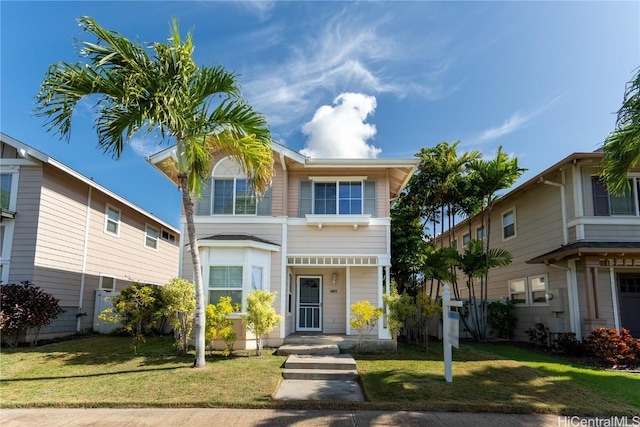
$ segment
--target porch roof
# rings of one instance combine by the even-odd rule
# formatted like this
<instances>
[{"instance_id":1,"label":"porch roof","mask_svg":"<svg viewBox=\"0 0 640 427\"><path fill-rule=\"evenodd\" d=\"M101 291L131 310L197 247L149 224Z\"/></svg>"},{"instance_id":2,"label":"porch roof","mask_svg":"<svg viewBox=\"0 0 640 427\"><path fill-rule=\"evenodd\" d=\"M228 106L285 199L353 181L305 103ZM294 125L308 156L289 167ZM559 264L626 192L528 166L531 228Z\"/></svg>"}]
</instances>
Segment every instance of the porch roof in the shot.
<instances>
[{"instance_id":1,"label":"porch roof","mask_svg":"<svg viewBox=\"0 0 640 427\"><path fill-rule=\"evenodd\" d=\"M640 258L640 242L605 242L581 241L566 245L552 251L544 253L525 262L529 264L544 263L550 263L562 260L570 257L587 255L592 256L599 256L613 258L620 258L629 255L635 255Z\"/></svg>"}]
</instances>

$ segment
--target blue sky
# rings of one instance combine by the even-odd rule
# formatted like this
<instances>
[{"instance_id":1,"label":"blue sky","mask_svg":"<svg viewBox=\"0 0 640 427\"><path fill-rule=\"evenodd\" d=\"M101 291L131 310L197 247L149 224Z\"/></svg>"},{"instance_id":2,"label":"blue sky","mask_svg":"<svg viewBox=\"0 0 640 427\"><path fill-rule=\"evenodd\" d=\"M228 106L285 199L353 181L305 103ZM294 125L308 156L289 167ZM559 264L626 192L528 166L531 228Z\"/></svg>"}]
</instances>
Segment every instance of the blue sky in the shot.
<instances>
[{"instance_id":1,"label":"blue sky","mask_svg":"<svg viewBox=\"0 0 640 427\"><path fill-rule=\"evenodd\" d=\"M81 104L75 114L70 144L45 131L43 119L33 117L34 98L48 66L59 61L78 62L73 39L90 40L80 30L75 19L85 14L94 17L100 25L142 42L166 41L171 17L178 18L182 32L193 30L196 62L205 66L220 65L238 74L246 99L267 117L275 140L293 149L321 157L357 157L404 158L413 156L420 148L460 140L459 151L476 149L491 157L500 145L528 170L521 182L575 151L595 151L615 125L615 113L621 105L625 85L640 64L640 2L417 2L216 2L212 1L16 2L3 0L0 6L1 32L0 121L1 131L40 150L172 224L179 224L180 196L174 186L145 162L144 156L159 149L153 140L136 140L117 162L97 149L90 103Z\"/></svg>"}]
</instances>

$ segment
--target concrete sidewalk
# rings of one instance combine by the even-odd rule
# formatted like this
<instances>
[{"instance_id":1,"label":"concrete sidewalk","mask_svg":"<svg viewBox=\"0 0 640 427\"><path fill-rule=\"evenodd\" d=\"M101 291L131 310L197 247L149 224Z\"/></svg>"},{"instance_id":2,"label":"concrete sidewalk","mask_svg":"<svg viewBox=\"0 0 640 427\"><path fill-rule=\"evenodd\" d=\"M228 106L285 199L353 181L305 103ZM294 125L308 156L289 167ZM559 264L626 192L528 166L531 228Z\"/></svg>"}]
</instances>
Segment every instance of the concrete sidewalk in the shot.
<instances>
[{"instance_id":1,"label":"concrete sidewalk","mask_svg":"<svg viewBox=\"0 0 640 427\"><path fill-rule=\"evenodd\" d=\"M47 409L0 409L0 426L5 427L42 426L52 427L107 426L119 427L158 426L176 427L183 426L195 427L202 426L232 426L236 427L255 426L330 426L334 427L347 426L405 426L498 427L515 426L540 427L570 425L562 422L566 418L553 415L528 415L506 414L379 411L336 411L314 410L267 410L245 409L209 409L205 408L157 409L150 408L136 409Z\"/></svg>"}]
</instances>

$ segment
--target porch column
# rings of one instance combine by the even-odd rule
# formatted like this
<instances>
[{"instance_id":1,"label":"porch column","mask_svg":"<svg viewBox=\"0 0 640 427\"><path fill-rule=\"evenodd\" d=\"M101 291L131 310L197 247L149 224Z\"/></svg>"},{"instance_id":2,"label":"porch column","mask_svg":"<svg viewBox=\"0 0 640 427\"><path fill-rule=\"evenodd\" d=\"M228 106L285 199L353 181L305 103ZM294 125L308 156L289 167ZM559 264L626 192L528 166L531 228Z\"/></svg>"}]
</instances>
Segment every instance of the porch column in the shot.
<instances>
[{"instance_id":1,"label":"porch column","mask_svg":"<svg viewBox=\"0 0 640 427\"><path fill-rule=\"evenodd\" d=\"M619 334L620 328L619 304L616 282L615 278L614 267L610 265L609 270L610 282L612 301L614 322L614 326Z\"/></svg>"},{"instance_id":2,"label":"porch column","mask_svg":"<svg viewBox=\"0 0 640 427\"><path fill-rule=\"evenodd\" d=\"M390 286L389 281L389 266L378 266L378 307L386 308L384 306L383 295L389 293ZM387 310L385 308L385 313L383 313L383 318L379 319L378 324L378 338L383 339L389 339L391 338L389 330L386 326L386 320ZM382 274L386 272L386 277L383 282L384 274Z\"/></svg>"},{"instance_id":3,"label":"porch column","mask_svg":"<svg viewBox=\"0 0 640 427\"><path fill-rule=\"evenodd\" d=\"M350 266L347 265L345 268L345 285L346 289L345 292L346 314L346 334L347 336L351 335L350 323L351 311L350 307L351 303L350 274Z\"/></svg>"},{"instance_id":4,"label":"porch column","mask_svg":"<svg viewBox=\"0 0 640 427\"><path fill-rule=\"evenodd\" d=\"M572 332L576 333L576 339L580 341L582 340L581 318L579 304L579 297L577 284L576 267L576 263L575 259L570 259L567 263L569 269L567 280L570 314L570 319L572 327Z\"/></svg>"}]
</instances>

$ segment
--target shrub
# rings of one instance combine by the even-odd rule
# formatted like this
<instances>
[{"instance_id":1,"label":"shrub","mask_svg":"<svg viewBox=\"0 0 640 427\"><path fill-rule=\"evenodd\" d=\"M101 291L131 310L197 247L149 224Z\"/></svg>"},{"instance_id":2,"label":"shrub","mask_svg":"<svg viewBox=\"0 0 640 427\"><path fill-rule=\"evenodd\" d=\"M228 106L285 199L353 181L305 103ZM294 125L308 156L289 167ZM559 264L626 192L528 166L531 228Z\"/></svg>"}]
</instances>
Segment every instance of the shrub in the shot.
<instances>
[{"instance_id":1,"label":"shrub","mask_svg":"<svg viewBox=\"0 0 640 427\"><path fill-rule=\"evenodd\" d=\"M59 300L27 281L17 284L9 284L0 286L0 330L2 334L3 341L12 346L17 345L19 334L30 329L35 329L31 345L37 345L38 335L42 327L47 325L65 311L59 305Z\"/></svg>"},{"instance_id":2,"label":"shrub","mask_svg":"<svg viewBox=\"0 0 640 427\"><path fill-rule=\"evenodd\" d=\"M99 316L100 320L117 323L118 322L122 323L124 329L132 335L134 352L137 354L138 342L146 342L145 335L153 328L155 324L162 316L162 311L160 291L156 286L135 283L121 290L120 294L113 298L113 307L105 309Z\"/></svg>"},{"instance_id":3,"label":"shrub","mask_svg":"<svg viewBox=\"0 0 640 427\"><path fill-rule=\"evenodd\" d=\"M161 288L160 293L162 300L162 309L164 314L168 319L173 328L176 335L176 345L182 354L186 354L188 350L188 341L192 331L194 322L194 316L196 303L195 298L195 288L193 284L183 279L173 278L170 282Z\"/></svg>"},{"instance_id":4,"label":"shrub","mask_svg":"<svg viewBox=\"0 0 640 427\"><path fill-rule=\"evenodd\" d=\"M553 350L559 353L570 356L579 356L583 355L588 352L585 347L581 342L577 340L575 333L560 333L554 341L553 346Z\"/></svg>"},{"instance_id":5,"label":"shrub","mask_svg":"<svg viewBox=\"0 0 640 427\"><path fill-rule=\"evenodd\" d=\"M372 331L376 324L378 319L382 316L383 312L382 308L377 308L371 305L371 303L367 300L365 300L356 302L351 305L351 313L350 326L358 331L358 345L356 350L359 351L363 349L363 345L364 337Z\"/></svg>"},{"instance_id":6,"label":"shrub","mask_svg":"<svg viewBox=\"0 0 640 427\"><path fill-rule=\"evenodd\" d=\"M420 292L416 297L417 312L416 321L423 333L425 344L425 350L428 355L429 348L429 335L430 337L429 328L430 322L435 314L442 311L442 308L439 303L425 292Z\"/></svg>"},{"instance_id":7,"label":"shrub","mask_svg":"<svg viewBox=\"0 0 640 427\"><path fill-rule=\"evenodd\" d=\"M246 328L256 336L256 355L262 356L263 336L272 331L277 323L282 319L282 316L278 315L272 305L275 298L275 294L268 291L258 290L250 292L247 296L247 302L246 315L243 316L243 323L248 327Z\"/></svg>"},{"instance_id":8,"label":"shrub","mask_svg":"<svg viewBox=\"0 0 640 427\"><path fill-rule=\"evenodd\" d=\"M405 293L401 294L398 294L395 284L392 282L391 293L382 297L389 310L389 313L387 321L387 326L394 340L396 340L394 343L395 349L397 351L397 338L407 319L415 315L417 308L413 303L410 296Z\"/></svg>"},{"instance_id":9,"label":"shrub","mask_svg":"<svg viewBox=\"0 0 640 427\"><path fill-rule=\"evenodd\" d=\"M228 347L224 353L226 356L233 350L233 346L237 338L237 334L233 330L233 321L227 318L230 313L241 310L239 306L234 307L231 303L232 299L230 296L222 296L217 304L209 304L206 308L206 320L205 337L209 342L218 339L222 339Z\"/></svg>"},{"instance_id":10,"label":"shrub","mask_svg":"<svg viewBox=\"0 0 640 427\"><path fill-rule=\"evenodd\" d=\"M530 341L538 347L549 347L549 335L550 331L549 328L542 323L536 323L533 328L529 328L526 332L528 336Z\"/></svg>"},{"instance_id":11,"label":"shrub","mask_svg":"<svg viewBox=\"0 0 640 427\"><path fill-rule=\"evenodd\" d=\"M491 329L491 334L492 334L499 338L511 339L517 322L517 318L515 314L515 304L513 300L506 299L505 301L496 300L488 304L487 321Z\"/></svg>"},{"instance_id":12,"label":"shrub","mask_svg":"<svg viewBox=\"0 0 640 427\"><path fill-rule=\"evenodd\" d=\"M611 365L634 365L640 363L640 340L633 338L627 329L621 328L619 335L615 328L602 328L594 329L586 340L587 347L592 354L599 359Z\"/></svg>"}]
</instances>

